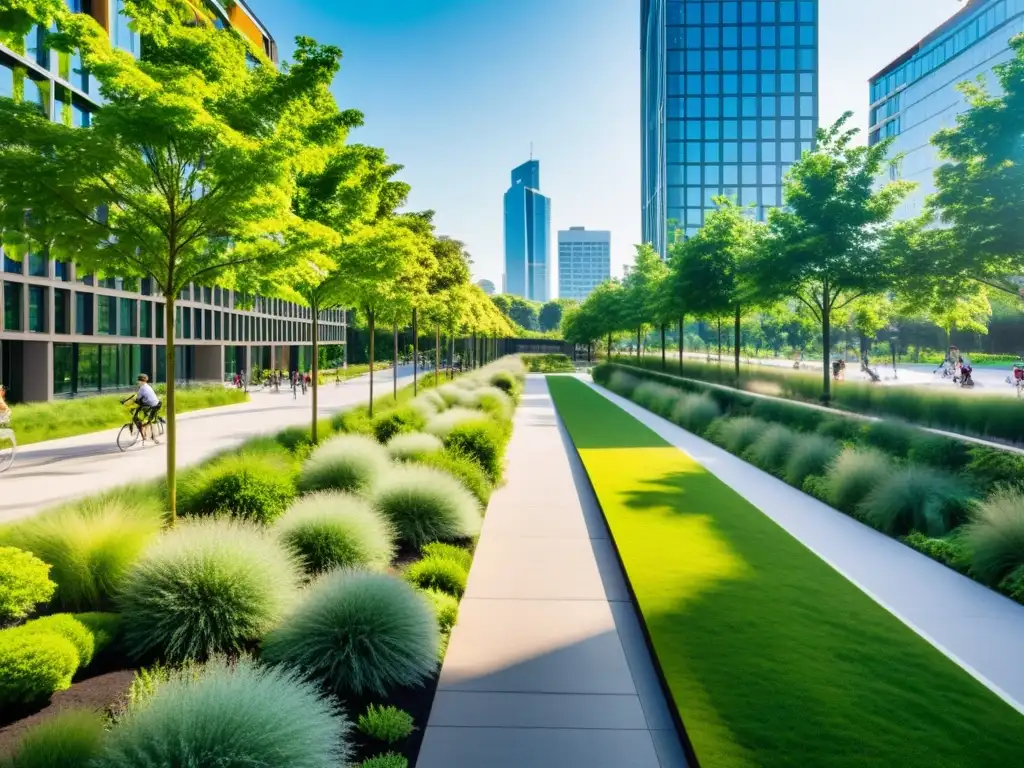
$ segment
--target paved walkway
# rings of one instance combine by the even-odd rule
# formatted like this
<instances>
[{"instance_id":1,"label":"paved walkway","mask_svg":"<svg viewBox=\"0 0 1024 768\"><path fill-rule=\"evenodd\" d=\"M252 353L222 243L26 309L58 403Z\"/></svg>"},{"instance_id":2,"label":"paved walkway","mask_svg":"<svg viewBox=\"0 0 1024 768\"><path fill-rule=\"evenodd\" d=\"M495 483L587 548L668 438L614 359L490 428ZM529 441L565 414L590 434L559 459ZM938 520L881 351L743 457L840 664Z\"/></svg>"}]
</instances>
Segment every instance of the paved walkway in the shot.
<instances>
[{"instance_id":1,"label":"paved walkway","mask_svg":"<svg viewBox=\"0 0 1024 768\"><path fill-rule=\"evenodd\" d=\"M129 483L163 476L166 466L166 448L162 445L137 446L122 454L116 446L117 428L100 432L33 444L19 449L13 468L0 476L0 524L30 515L65 501ZM293 397L292 392L282 387L281 392L253 391L249 402L191 412L178 417L177 465L188 466L261 434L272 434L288 426L310 424L311 395ZM331 383L320 386L318 407L322 418L369 400L368 374L336 385ZM388 370L374 374L375 399L390 397L393 385L392 371ZM399 368L399 388L412 382L411 366Z\"/></svg>"},{"instance_id":2,"label":"paved walkway","mask_svg":"<svg viewBox=\"0 0 1024 768\"><path fill-rule=\"evenodd\" d=\"M685 760L606 528L583 469L557 416L543 377L530 376L517 416L508 455L507 482L492 498L456 626L447 653L417 765L421 768L685 768Z\"/></svg>"},{"instance_id":3,"label":"paved walkway","mask_svg":"<svg viewBox=\"0 0 1024 768\"><path fill-rule=\"evenodd\" d=\"M1024 715L1024 664L1021 660L1021 644L1024 639L1024 607L840 512L721 449L582 377L593 389L627 411L670 443L681 449L721 479L862 590Z\"/></svg>"}]
</instances>

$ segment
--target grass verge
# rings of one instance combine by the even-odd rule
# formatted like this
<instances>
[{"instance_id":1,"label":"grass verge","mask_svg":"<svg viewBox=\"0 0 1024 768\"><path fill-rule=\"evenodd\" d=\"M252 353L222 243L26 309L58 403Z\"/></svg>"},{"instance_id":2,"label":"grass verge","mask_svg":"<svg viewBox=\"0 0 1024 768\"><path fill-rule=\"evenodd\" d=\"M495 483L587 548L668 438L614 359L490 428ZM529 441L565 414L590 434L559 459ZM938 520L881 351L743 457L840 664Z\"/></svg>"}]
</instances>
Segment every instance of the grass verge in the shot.
<instances>
[{"instance_id":1,"label":"grass verge","mask_svg":"<svg viewBox=\"0 0 1024 768\"><path fill-rule=\"evenodd\" d=\"M608 400L575 379L549 377L549 389L591 479L632 586L670 692L701 764L715 768L772 768L792 765L929 767L938 765L981 766L1012 764L1024 739L1024 718L863 593L721 481Z\"/></svg>"}]
</instances>

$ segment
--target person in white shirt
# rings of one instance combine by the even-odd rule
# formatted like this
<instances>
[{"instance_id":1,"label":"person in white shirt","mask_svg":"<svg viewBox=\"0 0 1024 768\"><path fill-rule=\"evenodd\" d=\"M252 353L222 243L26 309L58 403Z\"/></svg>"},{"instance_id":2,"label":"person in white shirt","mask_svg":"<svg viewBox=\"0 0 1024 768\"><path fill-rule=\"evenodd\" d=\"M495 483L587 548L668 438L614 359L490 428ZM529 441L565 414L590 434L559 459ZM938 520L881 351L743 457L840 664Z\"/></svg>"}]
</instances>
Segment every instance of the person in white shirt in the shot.
<instances>
[{"instance_id":1,"label":"person in white shirt","mask_svg":"<svg viewBox=\"0 0 1024 768\"><path fill-rule=\"evenodd\" d=\"M137 416L140 424L150 424L151 436L154 443L158 443L155 432L152 427L152 423L156 420L162 404L149 382L147 374L140 374L137 379L139 386L137 393L133 396L138 407ZM129 397L122 401L122 404L133 398Z\"/></svg>"}]
</instances>

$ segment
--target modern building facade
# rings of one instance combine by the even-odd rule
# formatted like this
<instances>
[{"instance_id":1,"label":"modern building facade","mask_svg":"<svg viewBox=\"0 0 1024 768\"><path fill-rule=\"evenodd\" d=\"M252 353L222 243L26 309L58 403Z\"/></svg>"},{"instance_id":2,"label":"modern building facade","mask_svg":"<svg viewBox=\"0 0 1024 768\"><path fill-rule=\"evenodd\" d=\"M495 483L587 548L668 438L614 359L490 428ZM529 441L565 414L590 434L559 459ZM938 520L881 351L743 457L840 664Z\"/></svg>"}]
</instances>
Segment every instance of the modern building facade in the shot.
<instances>
[{"instance_id":1,"label":"modern building facade","mask_svg":"<svg viewBox=\"0 0 1024 768\"><path fill-rule=\"evenodd\" d=\"M598 285L611 278L610 257L611 235L609 231L586 230L585 227L570 227L570 230L559 230L558 235L558 265L559 287L558 294L560 298L584 301Z\"/></svg>"},{"instance_id":2,"label":"modern building facade","mask_svg":"<svg viewBox=\"0 0 1024 768\"><path fill-rule=\"evenodd\" d=\"M12 400L42 400L129 388L141 372L160 382L168 380L164 356L164 301L149 279L133 285L119 278L83 274L74 264L53 260L44 253L31 254L20 262L0 251L0 375ZM276 299L242 295L220 287L192 285L179 297L175 320L177 354L175 378L179 380L220 380L238 370L307 368L310 364L311 322L309 309ZM53 121L87 129L93 113L101 107L96 84L75 56L64 56L46 48L40 29L33 29L22 45L0 45L0 96L33 102ZM122 12L124 0L66 0L71 10L91 14L110 34L114 44L139 56L142 44ZM272 36L242 2L224 3L207 0L219 26L231 25L276 62L277 52ZM325 344L345 344L345 312L322 312L321 338Z\"/></svg>"},{"instance_id":3,"label":"modern building facade","mask_svg":"<svg viewBox=\"0 0 1024 768\"><path fill-rule=\"evenodd\" d=\"M782 179L803 151L811 150L818 125L818 0L641 0L642 237L665 256L670 233L680 229L686 237L694 235L714 206L713 199L721 195L733 197L763 221L768 209L782 204Z\"/></svg>"},{"instance_id":4,"label":"modern building facade","mask_svg":"<svg viewBox=\"0 0 1024 768\"><path fill-rule=\"evenodd\" d=\"M535 301L546 302L550 295L550 199L540 193L539 161L532 159L512 170L511 185L504 195L504 218L505 272L503 280L504 293L520 296Z\"/></svg>"},{"instance_id":5,"label":"modern building facade","mask_svg":"<svg viewBox=\"0 0 1024 768\"><path fill-rule=\"evenodd\" d=\"M870 145L894 136L890 155L898 161L889 171L890 178L913 181L918 185L896 211L896 218L913 219L922 213L928 196L935 192L934 173L942 162L930 140L939 130L955 126L957 116L969 108L964 96L957 89L957 84L983 76L991 93L998 94L1001 90L992 68L1014 57L1008 40L1024 31L1024 0L969 0L958 12L917 44L887 66L870 80Z\"/></svg>"}]
</instances>

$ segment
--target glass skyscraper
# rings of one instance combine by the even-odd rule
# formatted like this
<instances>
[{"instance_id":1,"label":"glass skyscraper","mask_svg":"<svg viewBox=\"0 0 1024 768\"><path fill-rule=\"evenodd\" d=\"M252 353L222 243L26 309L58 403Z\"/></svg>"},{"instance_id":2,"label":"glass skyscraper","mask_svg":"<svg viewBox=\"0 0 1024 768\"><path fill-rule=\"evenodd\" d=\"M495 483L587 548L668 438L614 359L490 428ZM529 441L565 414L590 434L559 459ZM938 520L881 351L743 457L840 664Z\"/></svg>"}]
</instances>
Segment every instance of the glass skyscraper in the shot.
<instances>
[{"instance_id":1,"label":"glass skyscraper","mask_svg":"<svg viewBox=\"0 0 1024 768\"><path fill-rule=\"evenodd\" d=\"M716 195L732 196L763 221L769 208L782 204L782 177L803 151L811 150L818 125L818 0L641 0L642 219L643 235L664 257L669 232L679 229L691 237L701 227Z\"/></svg>"},{"instance_id":2,"label":"glass skyscraper","mask_svg":"<svg viewBox=\"0 0 1024 768\"><path fill-rule=\"evenodd\" d=\"M548 301L550 294L549 272L550 230L550 199L540 193L539 161L532 159L512 170L511 185L504 197L505 276L504 292L540 302Z\"/></svg>"},{"instance_id":3,"label":"glass skyscraper","mask_svg":"<svg viewBox=\"0 0 1024 768\"><path fill-rule=\"evenodd\" d=\"M991 94L1001 93L992 69L1014 57L1008 40L1024 31L1024 0L972 0L947 21L870 80L871 124L869 140L872 145L894 136L890 153L893 158L903 155L889 171L889 178L914 181L918 185L896 211L896 218L909 219L921 214L928 196L935 192L934 172L942 162L930 140L939 130L955 126L957 116L969 107L956 85L983 76Z\"/></svg>"}]
</instances>

